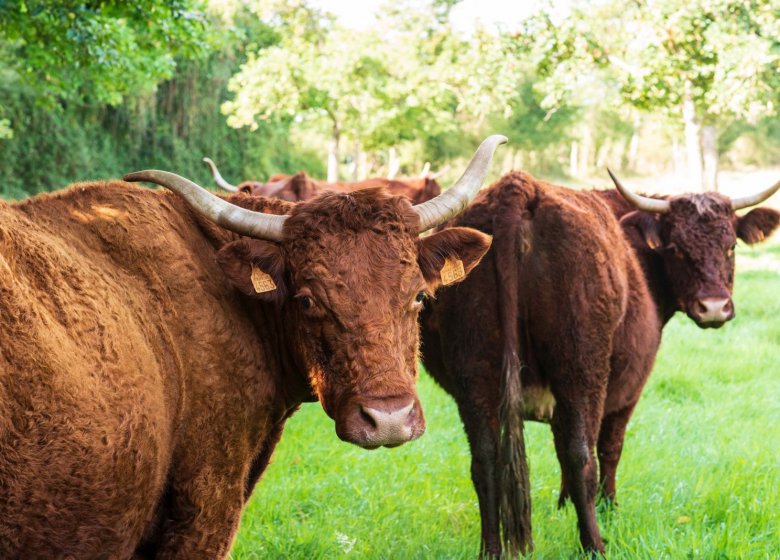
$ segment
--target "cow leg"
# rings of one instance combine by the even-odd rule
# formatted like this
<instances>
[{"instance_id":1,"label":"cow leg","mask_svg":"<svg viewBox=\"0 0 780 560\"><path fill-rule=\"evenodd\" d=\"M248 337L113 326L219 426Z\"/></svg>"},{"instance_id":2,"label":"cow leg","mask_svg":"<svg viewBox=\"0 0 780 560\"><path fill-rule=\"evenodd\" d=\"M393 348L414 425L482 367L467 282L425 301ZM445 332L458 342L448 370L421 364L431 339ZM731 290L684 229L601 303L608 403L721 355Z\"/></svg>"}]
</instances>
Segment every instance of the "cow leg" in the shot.
<instances>
[{"instance_id":1,"label":"cow leg","mask_svg":"<svg viewBox=\"0 0 780 560\"><path fill-rule=\"evenodd\" d=\"M501 551L499 520L499 494L497 466L498 456L498 432L490 427L497 424L496 411L477 410L474 406L460 407L460 413L471 449L471 475L478 499L481 522L481 539L480 557L496 558L500 557Z\"/></svg>"},{"instance_id":2,"label":"cow leg","mask_svg":"<svg viewBox=\"0 0 780 560\"><path fill-rule=\"evenodd\" d=\"M566 474L566 470L561 469L561 483L559 496L558 503L558 510L564 507L566 503L570 498L569 485L568 480ZM560 454L559 459L560 461Z\"/></svg>"},{"instance_id":3,"label":"cow leg","mask_svg":"<svg viewBox=\"0 0 780 560\"><path fill-rule=\"evenodd\" d=\"M616 491L616 472L622 451L626 427L636 404L632 404L617 411L607 414L602 421L598 439L597 449L598 453L600 477L600 496L609 504L614 504Z\"/></svg>"},{"instance_id":4,"label":"cow leg","mask_svg":"<svg viewBox=\"0 0 780 560\"><path fill-rule=\"evenodd\" d=\"M595 445L596 429L591 418L600 416L598 407L587 407L581 400L575 409L569 409L570 403L558 400L552 422L552 426L556 450L563 474L563 480L567 482L570 496L576 509L581 543L585 550L605 552L596 519L595 500L597 489L596 461L593 451Z\"/></svg>"}]
</instances>

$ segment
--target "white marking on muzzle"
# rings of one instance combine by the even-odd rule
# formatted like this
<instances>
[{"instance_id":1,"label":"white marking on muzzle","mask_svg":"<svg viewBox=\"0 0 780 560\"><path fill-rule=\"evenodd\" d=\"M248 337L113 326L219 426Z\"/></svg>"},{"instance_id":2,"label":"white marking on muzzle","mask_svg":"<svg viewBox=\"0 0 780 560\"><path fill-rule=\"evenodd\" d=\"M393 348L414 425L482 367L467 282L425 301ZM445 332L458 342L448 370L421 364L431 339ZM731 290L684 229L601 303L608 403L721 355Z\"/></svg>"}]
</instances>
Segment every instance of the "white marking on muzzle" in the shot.
<instances>
[{"instance_id":1,"label":"white marking on muzzle","mask_svg":"<svg viewBox=\"0 0 780 560\"><path fill-rule=\"evenodd\" d=\"M730 300L727 298L704 298L697 301L699 308L698 313L700 322L705 323L721 323L727 321L730 317L728 310Z\"/></svg>"},{"instance_id":2,"label":"white marking on muzzle","mask_svg":"<svg viewBox=\"0 0 780 560\"><path fill-rule=\"evenodd\" d=\"M375 430L367 434L368 443L378 445L393 445L403 443L409 441L412 435L412 427L408 425L407 421L415 403L413 402L403 408L390 412L365 407L361 410L373 421L376 427Z\"/></svg>"}]
</instances>

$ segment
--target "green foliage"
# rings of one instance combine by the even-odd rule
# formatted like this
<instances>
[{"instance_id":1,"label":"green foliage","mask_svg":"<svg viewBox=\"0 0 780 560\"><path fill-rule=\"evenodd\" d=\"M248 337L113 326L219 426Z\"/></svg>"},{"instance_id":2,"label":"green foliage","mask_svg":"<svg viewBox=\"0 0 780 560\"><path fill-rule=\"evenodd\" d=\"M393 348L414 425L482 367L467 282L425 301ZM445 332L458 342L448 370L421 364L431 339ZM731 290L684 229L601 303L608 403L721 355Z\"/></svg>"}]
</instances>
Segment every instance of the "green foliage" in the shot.
<instances>
[{"instance_id":1,"label":"green foliage","mask_svg":"<svg viewBox=\"0 0 780 560\"><path fill-rule=\"evenodd\" d=\"M80 0L51 2L40 0L19 0L3 3L0 9L0 34L9 44L16 71L28 84L34 84L37 92L51 102L58 98L89 100L116 105L129 93L149 88L162 79L172 77L177 56L186 58L200 56L207 51L206 21L202 2L195 0L174 0L162 3L149 0L131 2L117 1L84 2Z\"/></svg>"},{"instance_id":2,"label":"green foliage","mask_svg":"<svg viewBox=\"0 0 780 560\"><path fill-rule=\"evenodd\" d=\"M522 32L515 36L517 48L531 56L551 98L551 104L559 103L576 92L576 86L589 77L611 80L625 102L644 110L660 110L675 114L686 96L693 100L701 117L755 118L776 112L780 82L780 44L777 39L780 7L775 0L753 0L746 2L731 0L663 0L650 7L641 2L628 4L611 0L595 6L577 2L568 16L554 18L545 11L524 23Z\"/></svg>"},{"instance_id":3,"label":"green foliage","mask_svg":"<svg viewBox=\"0 0 780 560\"><path fill-rule=\"evenodd\" d=\"M515 75L505 70L509 62L503 55L500 42L494 35L483 33L466 40L453 34L445 17L455 2L449 1L421 4L407 2L389 6L377 27L361 31L340 29L327 19L316 29L291 23L289 14L270 11L266 17L285 31L279 44L252 54L229 85L236 96L222 107L232 127L256 127L260 121L295 115L301 127L312 127L335 137L345 134L369 149L378 150L406 141L453 131L469 124L470 119L482 120L491 111L501 111L515 86Z\"/></svg>"},{"instance_id":4,"label":"green foliage","mask_svg":"<svg viewBox=\"0 0 780 560\"><path fill-rule=\"evenodd\" d=\"M283 120L264 125L254 133L228 128L219 109L226 96L226 83L244 57L245 45L267 45L279 40L274 31L243 12L233 13L233 22L244 22L237 31L222 27L218 19L211 22L218 40L210 53L195 60L177 59L174 78L164 81L155 92L147 89L132 92L121 106L113 107L91 97L76 101L60 97L56 108L39 103L41 90L0 64L0 73L10 79L0 81L1 116L8 120L14 131L14 138L0 141L0 171L4 178L1 195L8 198L61 188L72 181L118 177L135 169L157 167L178 172L210 185L213 181L200 159L205 155L217 161L226 177L235 182L254 178L263 179L274 172L294 172L302 168L321 174L322 166L318 159L291 144L287 122Z\"/></svg>"}]
</instances>

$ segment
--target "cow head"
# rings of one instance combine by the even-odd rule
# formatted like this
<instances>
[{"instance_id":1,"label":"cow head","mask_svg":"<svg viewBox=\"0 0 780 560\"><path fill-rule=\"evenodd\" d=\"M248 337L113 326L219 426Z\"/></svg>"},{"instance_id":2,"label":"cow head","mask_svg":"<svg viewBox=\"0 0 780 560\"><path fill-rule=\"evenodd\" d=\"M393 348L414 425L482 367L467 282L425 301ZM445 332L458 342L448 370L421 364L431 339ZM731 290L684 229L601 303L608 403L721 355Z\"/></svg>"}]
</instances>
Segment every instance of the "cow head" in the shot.
<instances>
[{"instance_id":1,"label":"cow head","mask_svg":"<svg viewBox=\"0 0 780 560\"><path fill-rule=\"evenodd\" d=\"M426 425L415 387L419 337L417 320L424 298L432 294L442 282L458 281L471 271L489 248L491 237L469 228L450 228L423 238L418 235L447 220L462 210L479 190L496 147L507 139L495 135L483 142L459 182L437 198L415 207L405 198L388 195L382 188L349 193L326 193L310 201L298 203L287 216L267 214L232 205L179 176L161 171L144 171L125 176L125 180L154 182L180 193L194 209L220 225L244 236L222 247L217 257L228 279L246 296L277 305L292 328L297 357L308 374L310 385L328 415L335 420L338 437L367 448L398 445L421 436Z\"/></svg>"},{"instance_id":2,"label":"cow head","mask_svg":"<svg viewBox=\"0 0 780 560\"><path fill-rule=\"evenodd\" d=\"M205 157L201 159L211 170L216 185L224 190L231 192L242 192L246 194L261 196L275 196L275 193L283 188L289 181L289 176L286 175L274 176L270 178L268 183L264 183L257 181L243 181L237 186L230 183L224 179L213 161L209 157ZM286 200L295 201L300 200L297 198L292 198L278 197Z\"/></svg>"},{"instance_id":3,"label":"cow head","mask_svg":"<svg viewBox=\"0 0 780 560\"><path fill-rule=\"evenodd\" d=\"M678 308L682 310L701 327L719 327L735 316L734 304L731 299L734 279L734 252L738 237L750 245L762 241L774 231L780 222L780 213L771 208L757 208L743 215L737 215L735 211L762 202L780 188L780 182L760 193L738 199L731 199L719 193L686 194L660 199L644 197L627 190L610 171L611 176L619 192L639 210L622 216L621 223L663 259L665 272Z\"/></svg>"}]
</instances>

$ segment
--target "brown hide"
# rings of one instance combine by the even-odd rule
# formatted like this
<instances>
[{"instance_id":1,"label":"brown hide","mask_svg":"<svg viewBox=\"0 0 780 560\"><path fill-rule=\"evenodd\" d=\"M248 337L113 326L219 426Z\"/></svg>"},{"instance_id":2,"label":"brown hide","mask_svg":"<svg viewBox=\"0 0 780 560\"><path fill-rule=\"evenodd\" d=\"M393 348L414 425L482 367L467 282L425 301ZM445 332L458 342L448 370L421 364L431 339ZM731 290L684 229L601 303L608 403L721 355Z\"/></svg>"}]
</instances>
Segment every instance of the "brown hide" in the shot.
<instances>
[{"instance_id":1,"label":"brown hide","mask_svg":"<svg viewBox=\"0 0 780 560\"><path fill-rule=\"evenodd\" d=\"M626 422L650 370L660 336L660 326L639 265L610 210L596 194L573 191L544 183L520 172L512 172L485 191L452 224L475 228L494 236L494 244L482 264L460 286L443 290L422 317L423 358L427 371L456 399L472 451L472 476L480 503L483 553L498 557L503 547L499 530L499 500L513 486L522 485L528 497L527 481L501 479L504 466L499 458L500 436L499 404L505 389L503 376L509 353L518 352L522 367L522 389L525 418L550 422L564 479L562 498L570 495L576 506L582 544L588 550L604 550L595 517L594 501L597 487L597 465L592 450L598 445L602 467L617 459ZM503 513L504 540L513 551L531 548L529 507L514 504L527 519L520 527L508 527Z\"/></svg>"},{"instance_id":2,"label":"brown hide","mask_svg":"<svg viewBox=\"0 0 780 560\"><path fill-rule=\"evenodd\" d=\"M406 197L415 205L436 197L442 192L437 180L428 177L422 178L396 179L372 178L356 182L341 182L331 183L313 179L304 172L300 171L294 175L277 174L269 178L268 183L246 182L239 184L239 190L249 194L272 197L293 202L310 199L324 191L345 193L368 188L385 187L389 193Z\"/></svg>"},{"instance_id":3,"label":"brown hide","mask_svg":"<svg viewBox=\"0 0 780 560\"><path fill-rule=\"evenodd\" d=\"M269 460L287 418L305 400L320 399L340 437L363 446L394 445L421 435L424 422L414 386L416 376L418 292L436 290L427 259L418 266L421 256L444 249L461 257L470 271L488 248L490 238L466 228L417 240L417 219L408 201L374 190L348 196L332 194L297 205L238 194L227 197L234 203L266 212L291 214L285 226L290 236L281 244L240 237L194 215L177 195L116 182L79 184L64 191L0 206L0 558L19 558L225 558L237 529L242 507ZM272 276L279 288L260 294L246 287L254 267ZM387 418L404 412L402 428L381 432Z\"/></svg>"},{"instance_id":4,"label":"brown hide","mask_svg":"<svg viewBox=\"0 0 780 560\"><path fill-rule=\"evenodd\" d=\"M570 497L577 511L581 542L586 549L603 550L593 505L597 487L608 502L615 501L615 477L627 424L651 370L659 346L662 327L676 311L684 311L701 326L721 326L723 322L703 322L695 306L702 297L728 298L726 321L733 316L734 241L739 237L749 244L764 240L780 223L780 212L761 207L737 217L728 199L716 193L670 196L670 212L661 215L637 210L615 190L582 193L550 186L522 173L511 173L483 193L453 224L469 226L493 235L495 240L483 263L460 286L443 291L422 317L423 360L429 372L457 401L472 450L472 475L480 502L483 550L492 555L500 554L499 501L511 490L500 476L507 468L499 456L499 404L504 396L503 376L508 354L517 350L523 363L522 388L526 419L550 421L562 470L561 505ZM504 539L515 549L531 548L530 530L504 527ZM522 498L514 506L529 515ZM596 446L598 454L598 487L596 463L591 451ZM623 315L614 312L618 303Z\"/></svg>"}]
</instances>

